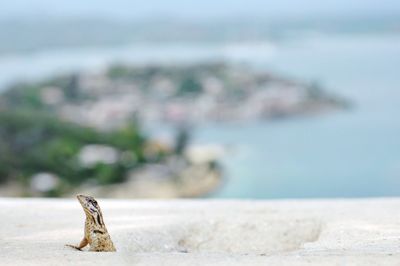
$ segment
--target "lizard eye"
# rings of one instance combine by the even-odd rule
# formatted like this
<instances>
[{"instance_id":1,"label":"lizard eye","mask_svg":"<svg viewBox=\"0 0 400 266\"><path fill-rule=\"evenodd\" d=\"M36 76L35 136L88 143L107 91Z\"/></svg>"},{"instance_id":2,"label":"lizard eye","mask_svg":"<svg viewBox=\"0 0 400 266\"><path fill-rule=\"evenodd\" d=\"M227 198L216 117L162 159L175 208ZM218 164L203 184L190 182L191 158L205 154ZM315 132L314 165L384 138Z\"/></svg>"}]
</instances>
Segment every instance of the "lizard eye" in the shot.
<instances>
[{"instance_id":1,"label":"lizard eye","mask_svg":"<svg viewBox=\"0 0 400 266\"><path fill-rule=\"evenodd\" d=\"M90 200L88 201L89 203L90 204L97 208L97 206L98 206L96 201L94 200Z\"/></svg>"}]
</instances>

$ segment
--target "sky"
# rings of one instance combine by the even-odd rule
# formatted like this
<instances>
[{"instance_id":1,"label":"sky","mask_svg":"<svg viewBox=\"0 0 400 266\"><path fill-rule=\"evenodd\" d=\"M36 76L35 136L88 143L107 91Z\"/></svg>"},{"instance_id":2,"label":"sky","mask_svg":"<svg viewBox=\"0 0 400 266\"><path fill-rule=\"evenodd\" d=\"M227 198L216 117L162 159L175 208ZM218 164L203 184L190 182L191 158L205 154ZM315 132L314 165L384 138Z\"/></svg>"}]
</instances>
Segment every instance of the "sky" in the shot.
<instances>
[{"instance_id":1,"label":"sky","mask_svg":"<svg viewBox=\"0 0 400 266\"><path fill-rule=\"evenodd\" d=\"M18 18L57 17L99 17L115 19L127 19L131 20L161 17L170 17L200 20L235 17L269 17L274 18L320 16L339 16L392 14L400 14L400 0L394 0L277 0L196 0L144 0L140 1L134 0L70 0L66 1L44 0L15 0L11 1L4 1L0 9L0 19Z\"/></svg>"}]
</instances>

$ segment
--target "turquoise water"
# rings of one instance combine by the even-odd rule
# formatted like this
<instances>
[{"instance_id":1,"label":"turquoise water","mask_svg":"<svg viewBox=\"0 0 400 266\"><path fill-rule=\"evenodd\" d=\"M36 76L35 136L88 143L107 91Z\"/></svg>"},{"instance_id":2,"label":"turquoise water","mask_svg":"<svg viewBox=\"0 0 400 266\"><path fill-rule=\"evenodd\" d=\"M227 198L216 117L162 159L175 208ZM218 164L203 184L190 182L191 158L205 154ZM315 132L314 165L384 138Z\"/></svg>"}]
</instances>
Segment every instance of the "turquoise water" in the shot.
<instances>
[{"instance_id":1,"label":"turquoise water","mask_svg":"<svg viewBox=\"0 0 400 266\"><path fill-rule=\"evenodd\" d=\"M223 162L227 169L226 184L213 196L223 198L230 197L249 198L358 197L383 196L400 196L400 36L322 36L314 36L284 45L266 62L262 60L254 60L259 67L264 67L307 80L317 80L332 90L348 97L354 101L355 106L352 110L309 118L295 119L270 123L259 123L237 126L209 126L200 130L196 136L197 142L212 141L239 145L236 153L226 156Z\"/></svg>"},{"instance_id":2,"label":"turquoise water","mask_svg":"<svg viewBox=\"0 0 400 266\"><path fill-rule=\"evenodd\" d=\"M85 49L49 51L36 54L11 56L0 58L0 86L15 80L40 78L57 73L86 69L97 69L115 61L142 63L153 61L171 62L210 59L223 59L246 62L259 68L272 70L304 80L317 81L330 90L351 99L355 105L352 110L305 118L273 122L223 125L210 125L198 128L193 141L201 143L221 143L233 146L233 152L226 155L222 160L226 170L224 185L211 197L268 198L339 197L400 196L400 35L342 35L330 36L313 34L278 44L264 43L201 46L189 45L152 46L148 45L110 48L106 49Z\"/></svg>"}]
</instances>

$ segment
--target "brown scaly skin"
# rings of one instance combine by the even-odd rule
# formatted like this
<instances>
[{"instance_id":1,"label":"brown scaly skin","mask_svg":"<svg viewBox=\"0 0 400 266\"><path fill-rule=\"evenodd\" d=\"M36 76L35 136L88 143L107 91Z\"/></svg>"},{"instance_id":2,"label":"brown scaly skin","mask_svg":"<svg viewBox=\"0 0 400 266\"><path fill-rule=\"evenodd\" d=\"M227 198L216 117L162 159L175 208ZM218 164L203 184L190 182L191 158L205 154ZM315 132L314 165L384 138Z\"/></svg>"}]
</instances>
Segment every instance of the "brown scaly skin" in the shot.
<instances>
[{"instance_id":1,"label":"brown scaly skin","mask_svg":"<svg viewBox=\"0 0 400 266\"><path fill-rule=\"evenodd\" d=\"M86 246L86 245L90 245L89 251L104 252L112 252L116 251L116 250L104 223L102 213L100 207L97 202L93 197L89 196L81 195L77 195L77 198L80 203L81 204L86 215L85 227L84 232L84 236L82 240L78 246L70 245L66 245L68 246L80 250Z\"/></svg>"}]
</instances>

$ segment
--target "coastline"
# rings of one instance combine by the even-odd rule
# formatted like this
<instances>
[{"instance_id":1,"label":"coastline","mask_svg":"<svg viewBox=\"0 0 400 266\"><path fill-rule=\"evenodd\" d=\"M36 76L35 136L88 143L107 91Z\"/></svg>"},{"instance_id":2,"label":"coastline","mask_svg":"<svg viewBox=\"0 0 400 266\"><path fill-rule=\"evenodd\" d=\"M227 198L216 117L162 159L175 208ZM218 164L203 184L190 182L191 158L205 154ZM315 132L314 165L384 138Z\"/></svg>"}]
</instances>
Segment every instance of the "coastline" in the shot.
<instances>
[{"instance_id":1,"label":"coastline","mask_svg":"<svg viewBox=\"0 0 400 266\"><path fill-rule=\"evenodd\" d=\"M372 199L288 200L255 201L250 200L99 200L103 210L106 224L118 251L114 253L99 253L79 252L66 248L64 244L78 242L81 238L84 215L76 200L68 199L38 199L0 198L0 215L3 219L0 234L2 265L42 265L47 264L74 265L161 265L332 265L395 265L400 263L400 252L398 248L400 241L400 230L398 210L400 206L400 198Z\"/></svg>"},{"instance_id":2,"label":"coastline","mask_svg":"<svg viewBox=\"0 0 400 266\"><path fill-rule=\"evenodd\" d=\"M7 129L2 135L5 143L11 143L4 158L17 158L2 170L5 182L11 180L11 176L21 176L26 193L15 196L64 196L79 190L89 187L88 191L97 196L128 198L148 197L163 198L198 197L211 193L220 185L220 174L219 153L223 152L221 147L190 147L191 136L195 134L194 125L198 126L210 121L222 123L233 121L259 121L282 120L293 117L320 114L330 111L347 108L347 100L329 92L317 83L303 82L275 74L270 71L261 71L248 67L225 62L206 62L198 64L179 65L132 66L123 64L112 65L98 73L84 72L55 77L36 83L23 83L17 84L0 96L0 119ZM165 139L150 139L141 130L142 122L165 123L174 126L177 132L175 138ZM41 128L34 143L24 143L8 132L35 132L36 127ZM19 144L28 152L21 156L13 156ZM34 165L33 170L27 171L29 165ZM44 154L41 158L35 152Z\"/></svg>"}]
</instances>

